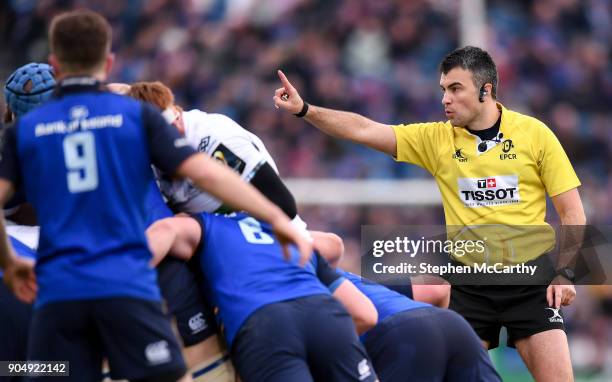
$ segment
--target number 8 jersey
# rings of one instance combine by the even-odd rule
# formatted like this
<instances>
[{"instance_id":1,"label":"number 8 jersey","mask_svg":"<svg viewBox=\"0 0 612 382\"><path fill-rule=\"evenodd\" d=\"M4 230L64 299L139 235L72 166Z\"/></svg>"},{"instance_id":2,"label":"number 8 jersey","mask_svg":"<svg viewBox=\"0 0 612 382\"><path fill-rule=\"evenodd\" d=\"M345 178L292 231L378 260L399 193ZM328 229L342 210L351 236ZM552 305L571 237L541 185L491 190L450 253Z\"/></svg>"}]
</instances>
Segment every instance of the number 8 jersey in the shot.
<instances>
[{"instance_id":1,"label":"number 8 jersey","mask_svg":"<svg viewBox=\"0 0 612 382\"><path fill-rule=\"evenodd\" d=\"M156 300L160 298L154 271L149 266L150 255L145 238L145 216L144 196L154 178L149 166L152 162L172 174L181 162L194 152L153 108L132 99L103 91L101 85L90 78L80 77L64 80L53 99L20 119L14 128L7 131L0 161L0 176L25 188L27 200L34 206L41 229L36 270L39 287L38 306L52 301L89 299L120 296Z\"/></svg>"}]
</instances>

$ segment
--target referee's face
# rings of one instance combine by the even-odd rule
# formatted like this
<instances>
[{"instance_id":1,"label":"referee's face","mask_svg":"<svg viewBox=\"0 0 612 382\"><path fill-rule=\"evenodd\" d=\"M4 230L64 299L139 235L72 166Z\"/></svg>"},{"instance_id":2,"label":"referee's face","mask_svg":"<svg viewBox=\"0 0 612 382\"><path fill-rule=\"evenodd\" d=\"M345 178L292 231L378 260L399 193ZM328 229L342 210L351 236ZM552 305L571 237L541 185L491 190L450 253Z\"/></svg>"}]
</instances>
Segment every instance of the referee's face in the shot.
<instances>
[{"instance_id":1,"label":"referee's face","mask_svg":"<svg viewBox=\"0 0 612 382\"><path fill-rule=\"evenodd\" d=\"M446 116L453 126L462 127L469 126L472 121L479 115L482 105L478 100L478 90L474 83L471 72L460 67L452 68L447 74L441 73L440 86L443 93L442 102Z\"/></svg>"}]
</instances>

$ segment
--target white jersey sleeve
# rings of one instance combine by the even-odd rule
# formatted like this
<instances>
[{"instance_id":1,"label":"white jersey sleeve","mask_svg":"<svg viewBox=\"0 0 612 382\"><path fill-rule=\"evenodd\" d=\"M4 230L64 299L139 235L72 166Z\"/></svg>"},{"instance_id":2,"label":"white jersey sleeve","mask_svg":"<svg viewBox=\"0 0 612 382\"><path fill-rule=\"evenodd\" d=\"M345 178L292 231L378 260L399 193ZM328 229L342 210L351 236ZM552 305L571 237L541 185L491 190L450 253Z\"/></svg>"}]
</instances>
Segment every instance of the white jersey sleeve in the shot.
<instances>
[{"instance_id":1,"label":"white jersey sleeve","mask_svg":"<svg viewBox=\"0 0 612 382\"><path fill-rule=\"evenodd\" d=\"M6 231L8 235L18 240L33 250L36 251L38 248L40 232L40 226L31 226L15 225L7 221Z\"/></svg>"},{"instance_id":2,"label":"white jersey sleeve","mask_svg":"<svg viewBox=\"0 0 612 382\"><path fill-rule=\"evenodd\" d=\"M227 165L237 172L245 181L250 181L260 167L265 163L269 163L276 171L276 166L262 142L253 134L247 131L238 124L228 117L220 114L211 114L196 110L183 112L183 117L185 129L185 137L192 147ZM219 209L222 205L221 201L195 187L189 180L173 180L156 171L156 175L162 192L173 209L188 213L213 212Z\"/></svg>"}]
</instances>

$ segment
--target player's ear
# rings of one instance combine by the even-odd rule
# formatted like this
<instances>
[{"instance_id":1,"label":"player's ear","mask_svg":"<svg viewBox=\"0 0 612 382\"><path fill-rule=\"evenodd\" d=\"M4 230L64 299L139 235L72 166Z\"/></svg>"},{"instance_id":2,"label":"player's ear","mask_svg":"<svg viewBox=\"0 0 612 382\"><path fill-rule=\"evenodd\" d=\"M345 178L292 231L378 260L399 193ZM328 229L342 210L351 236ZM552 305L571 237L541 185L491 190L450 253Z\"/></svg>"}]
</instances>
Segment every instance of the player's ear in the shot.
<instances>
[{"instance_id":1,"label":"player's ear","mask_svg":"<svg viewBox=\"0 0 612 382\"><path fill-rule=\"evenodd\" d=\"M53 68L54 77L56 78L60 78L61 76L61 71L60 67L59 62L55 54L51 53L48 58L49 63Z\"/></svg>"},{"instance_id":2,"label":"player's ear","mask_svg":"<svg viewBox=\"0 0 612 382\"><path fill-rule=\"evenodd\" d=\"M109 75L111 71L115 60L115 56L114 53L110 53L106 56L105 63L105 68L104 66L105 73L107 76Z\"/></svg>"}]
</instances>

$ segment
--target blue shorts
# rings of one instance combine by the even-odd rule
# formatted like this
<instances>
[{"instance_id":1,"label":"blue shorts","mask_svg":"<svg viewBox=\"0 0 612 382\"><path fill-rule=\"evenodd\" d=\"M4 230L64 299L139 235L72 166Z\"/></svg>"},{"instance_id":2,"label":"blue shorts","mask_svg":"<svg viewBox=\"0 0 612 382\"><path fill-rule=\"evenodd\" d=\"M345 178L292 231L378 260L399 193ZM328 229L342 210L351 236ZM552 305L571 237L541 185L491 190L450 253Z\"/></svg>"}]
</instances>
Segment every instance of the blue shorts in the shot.
<instances>
[{"instance_id":1,"label":"blue shorts","mask_svg":"<svg viewBox=\"0 0 612 382\"><path fill-rule=\"evenodd\" d=\"M28 347L28 360L54 360L69 361L70 377L61 377L61 381L96 381L102 379L102 358L108 358L111 379L121 379L155 381L175 381L186 373L186 369L178 343L171 329L170 322L163 313L159 302L130 298L108 298L95 300L65 301L49 303L34 311Z\"/></svg>"},{"instance_id":2,"label":"blue shorts","mask_svg":"<svg viewBox=\"0 0 612 382\"><path fill-rule=\"evenodd\" d=\"M5 361L11 360L18 361L23 361L27 359L27 348L29 327L32 315L32 306L19 301L5 285L0 276L0 360ZM16 377L7 380L12 382L21 381L21 377ZM1 376L0 380L3 380Z\"/></svg>"},{"instance_id":3,"label":"blue shorts","mask_svg":"<svg viewBox=\"0 0 612 382\"><path fill-rule=\"evenodd\" d=\"M168 313L171 317L175 318L176 324L184 346L188 347L200 343L218 332L214 314L211 307L201 293L195 275L184 261L171 257L167 257L157 266L158 282L161 293L165 301Z\"/></svg>"},{"instance_id":4,"label":"blue shorts","mask_svg":"<svg viewBox=\"0 0 612 382\"><path fill-rule=\"evenodd\" d=\"M385 284L385 287L396 292L405 296L411 299L415 299L413 297L413 291L411 282L410 278L406 277L406 278L401 280L401 282L389 284Z\"/></svg>"},{"instance_id":5,"label":"blue shorts","mask_svg":"<svg viewBox=\"0 0 612 382\"><path fill-rule=\"evenodd\" d=\"M453 311L432 307L426 307L398 313L385 319L367 334L365 345L381 382L394 381L502 381L495 370L485 349L480 340L465 319Z\"/></svg>"},{"instance_id":6,"label":"blue shorts","mask_svg":"<svg viewBox=\"0 0 612 382\"><path fill-rule=\"evenodd\" d=\"M277 382L334 381L375 381L377 378L371 363L357 336L351 318L341 305L329 295L315 295L267 305L256 311L246 322L238 332L232 348L232 360L243 382L258 381Z\"/></svg>"}]
</instances>

